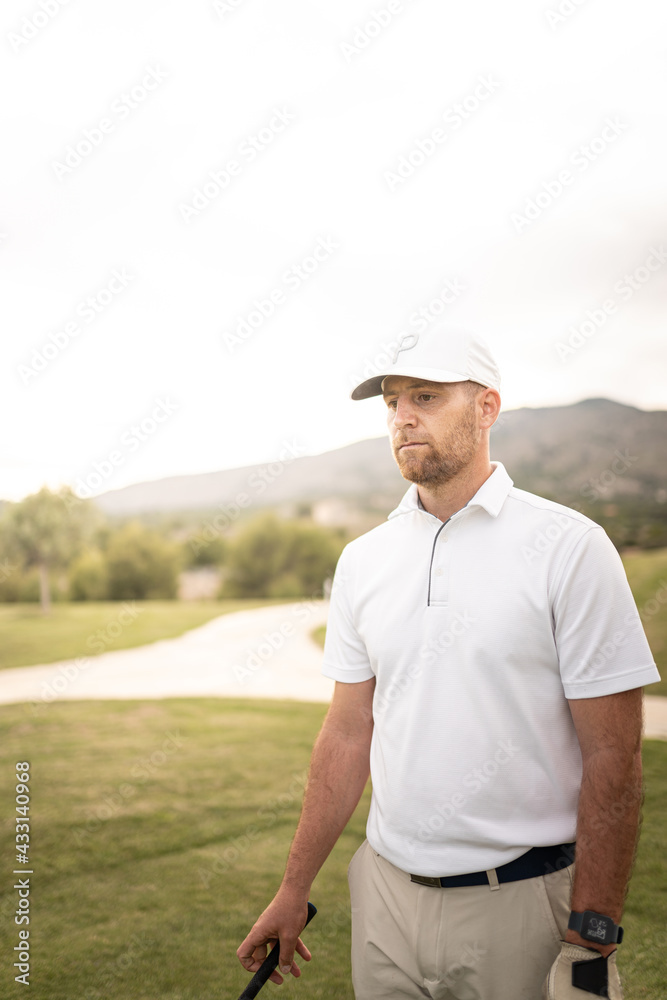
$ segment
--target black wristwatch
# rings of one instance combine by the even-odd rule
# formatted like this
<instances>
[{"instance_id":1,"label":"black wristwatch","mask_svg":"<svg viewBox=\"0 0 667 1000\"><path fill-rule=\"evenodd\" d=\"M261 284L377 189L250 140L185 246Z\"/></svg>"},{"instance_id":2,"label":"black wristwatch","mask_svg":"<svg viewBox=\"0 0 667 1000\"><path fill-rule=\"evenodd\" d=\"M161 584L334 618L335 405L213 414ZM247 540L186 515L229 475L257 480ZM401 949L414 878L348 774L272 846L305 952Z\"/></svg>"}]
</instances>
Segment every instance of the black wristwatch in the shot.
<instances>
[{"instance_id":1,"label":"black wristwatch","mask_svg":"<svg viewBox=\"0 0 667 1000\"><path fill-rule=\"evenodd\" d=\"M623 928L615 923L611 918L593 911L587 910L583 912L571 912L568 924L568 928L578 933L583 939L604 945L622 942L623 936Z\"/></svg>"}]
</instances>

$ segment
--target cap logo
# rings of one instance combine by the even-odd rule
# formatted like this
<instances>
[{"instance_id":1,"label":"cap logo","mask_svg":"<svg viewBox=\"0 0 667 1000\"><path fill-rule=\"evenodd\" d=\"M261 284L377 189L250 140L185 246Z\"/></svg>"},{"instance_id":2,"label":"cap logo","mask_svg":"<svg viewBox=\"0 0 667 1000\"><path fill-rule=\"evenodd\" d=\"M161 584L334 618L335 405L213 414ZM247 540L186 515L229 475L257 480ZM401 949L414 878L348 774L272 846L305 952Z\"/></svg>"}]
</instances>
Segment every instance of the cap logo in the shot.
<instances>
[{"instance_id":1,"label":"cap logo","mask_svg":"<svg viewBox=\"0 0 667 1000\"><path fill-rule=\"evenodd\" d=\"M396 364L400 353L411 349L415 347L419 340L419 334L411 333L403 336L399 342L396 351L392 360L392 364Z\"/></svg>"}]
</instances>

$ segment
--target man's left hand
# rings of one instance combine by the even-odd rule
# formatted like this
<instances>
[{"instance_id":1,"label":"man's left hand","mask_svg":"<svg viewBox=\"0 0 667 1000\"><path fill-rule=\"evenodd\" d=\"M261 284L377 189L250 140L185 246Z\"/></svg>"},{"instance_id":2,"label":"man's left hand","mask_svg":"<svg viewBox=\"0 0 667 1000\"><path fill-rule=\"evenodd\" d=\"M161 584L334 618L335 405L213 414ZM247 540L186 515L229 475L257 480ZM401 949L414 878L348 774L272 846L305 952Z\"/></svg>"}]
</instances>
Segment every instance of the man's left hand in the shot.
<instances>
[{"instance_id":1,"label":"man's left hand","mask_svg":"<svg viewBox=\"0 0 667 1000\"><path fill-rule=\"evenodd\" d=\"M584 1000L588 997L597 996L606 997L610 1000L623 1000L623 993L616 963L616 953L615 949L605 958L600 952L564 941L561 946L561 952L552 966L543 988L542 1000Z\"/></svg>"}]
</instances>

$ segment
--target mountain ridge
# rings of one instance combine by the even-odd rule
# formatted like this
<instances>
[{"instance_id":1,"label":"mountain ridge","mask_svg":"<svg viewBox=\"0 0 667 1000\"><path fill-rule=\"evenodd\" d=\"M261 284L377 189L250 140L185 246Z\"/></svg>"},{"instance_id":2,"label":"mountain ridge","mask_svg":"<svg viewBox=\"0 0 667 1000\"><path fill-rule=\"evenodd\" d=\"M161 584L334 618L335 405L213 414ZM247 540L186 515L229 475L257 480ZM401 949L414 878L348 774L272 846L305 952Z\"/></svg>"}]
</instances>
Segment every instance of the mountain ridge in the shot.
<instances>
[{"instance_id":1,"label":"mountain ridge","mask_svg":"<svg viewBox=\"0 0 667 1000\"><path fill-rule=\"evenodd\" d=\"M604 398L593 398L558 407L523 407L502 412L491 434L491 458L504 463L517 487L566 501L579 496L590 500L637 497L662 503L667 499L667 411L648 411ZM198 511L233 502L245 507L305 503L340 497L378 510L398 501L408 486L396 468L387 437L368 438L319 454L210 472L164 477L107 491L92 498L108 514L119 517L151 511Z\"/></svg>"}]
</instances>

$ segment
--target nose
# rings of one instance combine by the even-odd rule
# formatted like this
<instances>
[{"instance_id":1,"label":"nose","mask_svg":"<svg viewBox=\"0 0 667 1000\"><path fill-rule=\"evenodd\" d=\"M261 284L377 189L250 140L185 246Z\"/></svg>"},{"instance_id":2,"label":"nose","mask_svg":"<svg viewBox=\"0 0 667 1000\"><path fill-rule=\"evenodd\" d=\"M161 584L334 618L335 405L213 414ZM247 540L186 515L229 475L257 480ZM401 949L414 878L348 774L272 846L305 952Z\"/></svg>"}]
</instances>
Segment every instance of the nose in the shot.
<instances>
[{"instance_id":1,"label":"nose","mask_svg":"<svg viewBox=\"0 0 667 1000\"><path fill-rule=\"evenodd\" d=\"M391 420L394 427L401 428L408 426L414 426L416 422L415 410L411 400L408 396L397 397L395 410L390 411L391 415Z\"/></svg>"}]
</instances>

